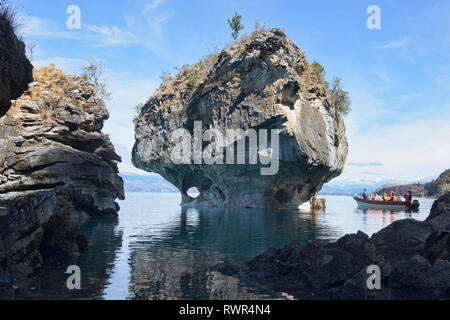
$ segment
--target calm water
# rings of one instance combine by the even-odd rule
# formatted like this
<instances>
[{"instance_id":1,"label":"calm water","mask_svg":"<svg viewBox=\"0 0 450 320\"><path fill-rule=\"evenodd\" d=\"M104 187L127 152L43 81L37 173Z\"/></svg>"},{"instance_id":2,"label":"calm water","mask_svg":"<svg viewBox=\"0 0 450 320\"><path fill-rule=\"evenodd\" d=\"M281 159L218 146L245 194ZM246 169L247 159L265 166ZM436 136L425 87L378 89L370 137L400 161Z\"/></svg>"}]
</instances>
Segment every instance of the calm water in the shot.
<instances>
[{"instance_id":1,"label":"calm water","mask_svg":"<svg viewBox=\"0 0 450 320\"><path fill-rule=\"evenodd\" d=\"M120 203L122 209L118 218L97 219L80 215L75 218L81 222L81 231L90 238L90 250L77 259L60 262L49 262L41 272L39 278L25 282L27 290L15 291L10 288L6 291L0 291L0 298L95 299L274 299L283 297L280 292L273 292L252 280L225 276L218 273L205 271L205 267L224 262L239 263L245 262L271 246L277 247L294 240L307 241L313 239L336 239L347 233L353 233L360 229L370 235L396 220L407 218L422 220L427 218L433 199L420 199L421 209L416 213L396 212L376 210L359 210L351 197L337 196L327 196L327 211L314 214L294 211L231 210L181 209L179 194L151 194L129 193L126 200ZM82 291L70 291L65 287L68 275L64 274L68 265L79 265L82 272Z\"/></svg>"}]
</instances>

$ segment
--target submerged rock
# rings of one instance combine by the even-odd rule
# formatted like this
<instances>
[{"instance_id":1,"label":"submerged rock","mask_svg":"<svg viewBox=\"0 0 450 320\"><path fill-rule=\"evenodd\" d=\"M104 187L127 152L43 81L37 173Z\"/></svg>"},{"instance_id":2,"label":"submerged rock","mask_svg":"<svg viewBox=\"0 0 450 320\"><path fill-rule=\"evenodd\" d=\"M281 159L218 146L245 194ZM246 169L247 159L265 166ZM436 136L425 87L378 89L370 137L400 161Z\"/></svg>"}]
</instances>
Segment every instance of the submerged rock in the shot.
<instances>
[{"instance_id":1,"label":"submerged rock","mask_svg":"<svg viewBox=\"0 0 450 320\"><path fill-rule=\"evenodd\" d=\"M210 269L230 275L237 274L255 277L264 283L293 294L307 290L316 290L322 298L349 299L450 299L450 193L446 193L434 203L429 218L424 222L408 219L397 221L375 234L370 238L362 232L345 236L335 242L313 241L306 244L295 242L280 249L271 248L242 266L219 265ZM381 290L370 290L367 285L368 277L367 268L374 265L381 269Z\"/></svg>"},{"instance_id":2,"label":"submerged rock","mask_svg":"<svg viewBox=\"0 0 450 320\"><path fill-rule=\"evenodd\" d=\"M136 167L160 174L179 189L182 194L184 205L198 205L214 207L287 208L298 208L319 191L323 184L342 173L348 150L344 122L331 101L322 78L315 72L301 51L281 30L273 29L243 40L226 48L218 55L209 56L194 66L184 67L176 77L169 77L146 103L136 121L136 143L133 150L133 162ZM276 150L276 141L269 130L267 143L260 137L258 146L245 149L245 164L237 164L238 142L245 141L245 132L252 129L259 133L264 129L279 130L279 150ZM173 136L180 129L194 138L187 144L187 148L195 151L180 164L173 161L173 152L177 150L177 143ZM261 169L270 166L262 161L251 164L253 152L258 152L254 159L279 160L279 167L275 174L263 175ZM228 129L243 130L243 134L224 138ZM186 192L195 186L201 194L194 200ZM209 128L218 131L224 136L207 137ZM202 159L211 154L216 161L213 165ZM195 135L200 135L200 152L195 142ZM233 164L225 164L228 151ZM195 125L200 122L200 129Z\"/></svg>"},{"instance_id":3,"label":"submerged rock","mask_svg":"<svg viewBox=\"0 0 450 320\"><path fill-rule=\"evenodd\" d=\"M6 115L0 119L0 273L23 274L27 275L32 273L40 266L43 257L50 255L78 255L80 250L85 249L86 241L78 235L78 224L71 221L71 214L75 211L82 211L94 216L116 215L119 207L115 200L124 198L123 182L118 173L117 163L120 159L106 134L102 133L103 122L108 118L108 112L103 102L97 95L94 85L89 82L85 76L67 76L54 66L35 70L35 81L30 87L12 106Z\"/></svg>"},{"instance_id":4,"label":"submerged rock","mask_svg":"<svg viewBox=\"0 0 450 320\"><path fill-rule=\"evenodd\" d=\"M25 46L23 42L19 40L15 34L14 29L7 14L0 13L0 116L3 116L7 112L11 105L11 100L16 99L28 88L28 84L33 81L33 76L32 72L33 68L30 62L25 55Z\"/></svg>"}]
</instances>

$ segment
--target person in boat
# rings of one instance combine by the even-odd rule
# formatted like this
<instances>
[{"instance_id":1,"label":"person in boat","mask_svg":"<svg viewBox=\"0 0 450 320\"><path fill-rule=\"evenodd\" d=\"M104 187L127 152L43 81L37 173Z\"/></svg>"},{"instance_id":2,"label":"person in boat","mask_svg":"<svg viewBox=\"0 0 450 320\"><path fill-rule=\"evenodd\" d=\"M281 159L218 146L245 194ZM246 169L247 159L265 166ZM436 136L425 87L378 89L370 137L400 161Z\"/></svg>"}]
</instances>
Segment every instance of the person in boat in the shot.
<instances>
[{"instance_id":1,"label":"person in boat","mask_svg":"<svg viewBox=\"0 0 450 320\"><path fill-rule=\"evenodd\" d=\"M405 196L405 200L411 202L412 202L413 194L412 196L412 191L410 190Z\"/></svg>"},{"instance_id":2,"label":"person in boat","mask_svg":"<svg viewBox=\"0 0 450 320\"><path fill-rule=\"evenodd\" d=\"M365 188L364 191L362 193L362 198L365 200L369 199L368 198L367 190Z\"/></svg>"},{"instance_id":3,"label":"person in boat","mask_svg":"<svg viewBox=\"0 0 450 320\"><path fill-rule=\"evenodd\" d=\"M370 193L368 196L368 200L372 200L370 201L374 200L374 198Z\"/></svg>"},{"instance_id":4,"label":"person in boat","mask_svg":"<svg viewBox=\"0 0 450 320\"><path fill-rule=\"evenodd\" d=\"M387 196L386 192L383 192L383 193L382 197L384 201L389 201L389 197Z\"/></svg>"},{"instance_id":5,"label":"person in boat","mask_svg":"<svg viewBox=\"0 0 450 320\"><path fill-rule=\"evenodd\" d=\"M377 201L382 201L382 199L380 195L376 194L375 199Z\"/></svg>"},{"instance_id":6,"label":"person in boat","mask_svg":"<svg viewBox=\"0 0 450 320\"><path fill-rule=\"evenodd\" d=\"M397 198L394 191L392 189L390 192L390 201L396 201L397 199Z\"/></svg>"},{"instance_id":7,"label":"person in boat","mask_svg":"<svg viewBox=\"0 0 450 320\"><path fill-rule=\"evenodd\" d=\"M405 198L405 202L410 204L412 202L413 194L412 196L412 192L411 190L404 196Z\"/></svg>"}]
</instances>

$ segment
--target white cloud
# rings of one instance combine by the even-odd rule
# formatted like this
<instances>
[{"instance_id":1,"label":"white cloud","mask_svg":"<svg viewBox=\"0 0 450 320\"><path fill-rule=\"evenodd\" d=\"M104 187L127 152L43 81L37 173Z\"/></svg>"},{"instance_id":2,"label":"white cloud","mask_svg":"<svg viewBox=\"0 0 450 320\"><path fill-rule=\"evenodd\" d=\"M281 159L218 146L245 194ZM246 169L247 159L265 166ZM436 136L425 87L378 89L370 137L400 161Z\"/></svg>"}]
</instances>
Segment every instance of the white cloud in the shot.
<instances>
[{"instance_id":1,"label":"white cloud","mask_svg":"<svg viewBox=\"0 0 450 320\"><path fill-rule=\"evenodd\" d=\"M152 27L154 32L158 35L162 35L163 33L163 24L174 17L175 17L175 13L171 12L169 13L161 14L152 19Z\"/></svg>"},{"instance_id":2,"label":"white cloud","mask_svg":"<svg viewBox=\"0 0 450 320\"><path fill-rule=\"evenodd\" d=\"M155 9L165 2L167 0L153 0L152 2L145 6L143 10L141 11L144 13L146 13Z\"/></svg>"},{"instance_id":3,"label":"white cloud","mask_svg":"<svg viewBox=\"0 0 450 320\"><path fill-rule=\"evenodd\" d=\"M357 134L352 134L349 138L350 149L349 156L349 161L356 162L375 162L382 161L384 166L380 168L374 167L370 172L381 174L386 179L416 180L439 173L449 167L450 151L450 124L448 120L449 114L440 116L419 119L405 123L400 123L389 125L379 125ZM361 168L346 167L346 176L356 176L361 173ZM363 171L368 171L369 167L365 167Z\"/></svg>"},{"instance_id":4,"label":"white cloud","mask_svg":"<svg viewBox=\"0 0 450 320\"><path fill-rule=\"evenodd\" d=\"M57 38L76 39L80 39L81 35L79 31L70 31L64 27L59 27L53 22L49 20L43 19L39 17L34 15L21 14L18 16L21 26L19 32L25 37L36 37Z\"/></svg>"},{"instance_id":5,"label":"white cloud","mask_svg":"<svg viewBox=\"0 0 450 320\"><path fill-rule=\"evenodd\" d=\"M87 29L99 35L96 46L105 47L128 45L136 42L137 40L136 36L131 32L126 31L122 31L119 27L115 26L103 26L87 25Z\"/></svg>"},{"instance_id":6,"label":"white cloud","mask_svg":"<svg viewBox=\"0 0 450 320\"><path fill-rule=\"evenodd\" d=\"M408 38L404 37L402 39L390 42L384 45L376 47L379 49L390 48L402 47L408 42Z\"/></svg>"}]
</instances>

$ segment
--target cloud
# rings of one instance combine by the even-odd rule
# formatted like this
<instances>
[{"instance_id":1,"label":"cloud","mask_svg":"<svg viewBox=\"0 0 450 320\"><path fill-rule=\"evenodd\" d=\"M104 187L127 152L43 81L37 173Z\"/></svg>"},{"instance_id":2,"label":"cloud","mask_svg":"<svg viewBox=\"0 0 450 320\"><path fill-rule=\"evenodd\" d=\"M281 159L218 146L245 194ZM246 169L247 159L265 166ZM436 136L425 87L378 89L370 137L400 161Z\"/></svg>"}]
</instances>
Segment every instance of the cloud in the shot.
<instances>
[{"instance_id":1,"label":"cloud","mask_svg":"<svg viewBox=\"0 0 450 320\"><path fill-rule=\"evenodd\" d=\"M43 19L35 15L19 14L17 19L20 21L21 27L19 31L24 37L39 37L54 38L77 39L81 39L81 33L77 31L70 31L65 29L65 25L63 28L58 27L55 23L49 20Z\"/></svg>"},{"instance_id":2,"label":"cloud","mask_svg":"<svg viewBox=\"0 0 450 320\"><path fill-rule=\"evenodd\" d=\"M393 48L400 47L404 46L408 41L408 38L405 37L399 40L393 41L381 46L378 46L377 49Z\"/></svg>"},{"instance_id":3,"label":"cloud","mask_svg":"<svg viewBox=\"0 0 450 320\"><path fill-rule=\"evenodd\" d=\"M152 21L152 27L154 32L158 35L162 35L163 33L163 24L169 20L175 17L175 13L174 12L170 12L170 13L161 14L155 17Z\"/></svg>"},{"instance_id":4,"label":"cloud","mask_svg":"<svg viewBox=\"0 0 450 320\"><path fill-rule=\"evenodd\" d=\"M165 2L167 0L153 0L150 4L146 5L142 11L144 13L146 13L155 9Z\"/></svg>"},{"instance_id":5,"label":"cloud","mask_svg":"<svg viewBox=\"0 0 450 320\"><path fill-rule=\"evenodd\" d=\"M351 162L347 164L348 166L361 167L383 167L384 165L383 163L379 162Z\"/></svg>"},{"instance_id":6,"label":"cloud","mask_svg":"<svg viewBox=\"0 0 450 320\"><path fill-rule=\"evenodd\" d=\"M105 26L87 25L87 29L99 35L99 37L97 40L98 43L94 46L106 47L119 46L124 45L128 45L137 42L136 36L131 32L126 31L122 31L121 29L116 26L108 27L110 26Z\"/></svg>"},{"instance_id":7,"label":"cloud","mask_svg":"<svg viewBox=\"0 0 450 320\"><path fill-rule=\"evenodd\" d=\"M353 134L349 138L350 152L349 157L351 161L346 168L346 176L357 176L361 173L359 168L349 164L378 162L382 158L384 167L373 166L371 172L377 172L387 179L393 178L407 180L415 180L434 175L441 172L449 167L448 159L450 159L450 140L446 138L450 136L450 124L448 120L450 113L445 113L438 116L418 118L404 123L378 124L364 132ZM365 171L370 167L363 167Z\"/></svg>"}]
</instances>

